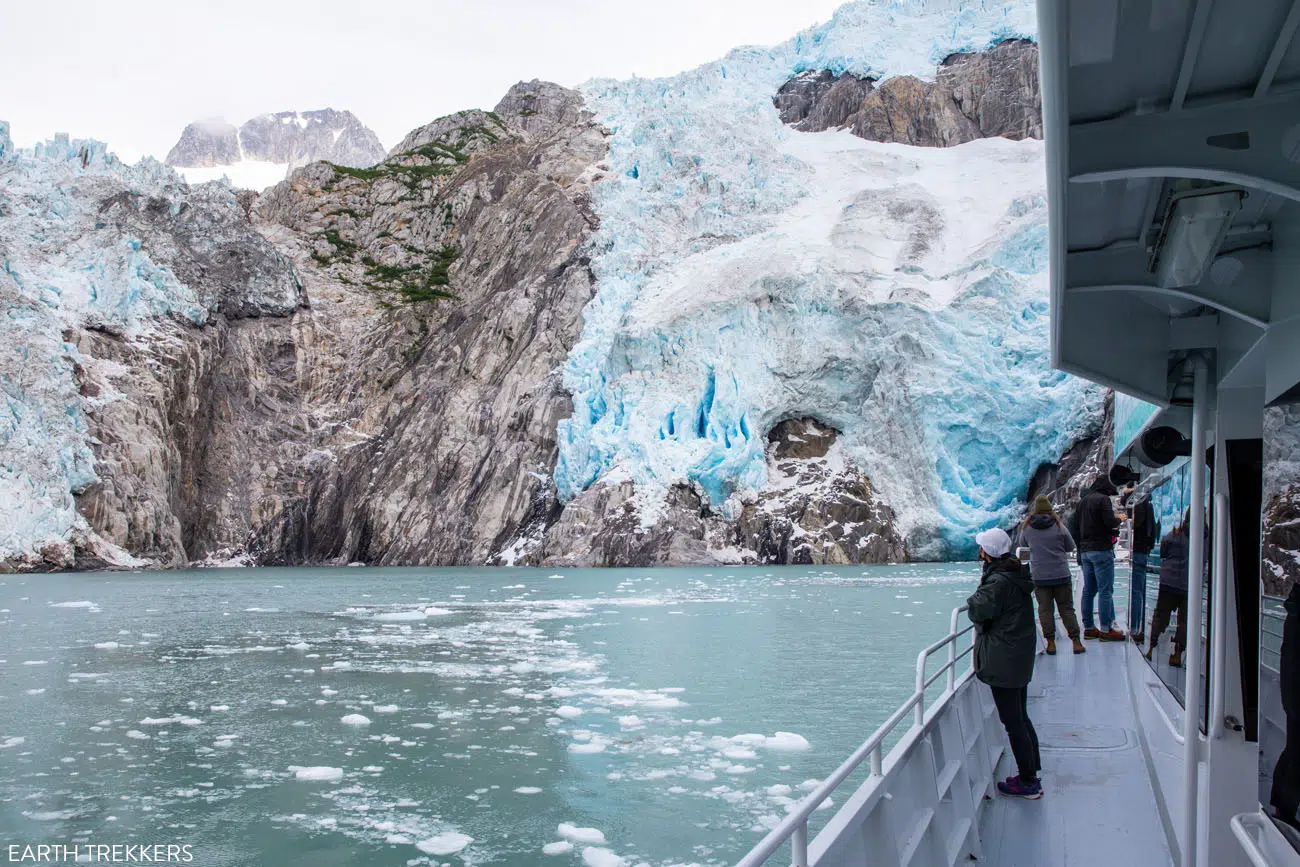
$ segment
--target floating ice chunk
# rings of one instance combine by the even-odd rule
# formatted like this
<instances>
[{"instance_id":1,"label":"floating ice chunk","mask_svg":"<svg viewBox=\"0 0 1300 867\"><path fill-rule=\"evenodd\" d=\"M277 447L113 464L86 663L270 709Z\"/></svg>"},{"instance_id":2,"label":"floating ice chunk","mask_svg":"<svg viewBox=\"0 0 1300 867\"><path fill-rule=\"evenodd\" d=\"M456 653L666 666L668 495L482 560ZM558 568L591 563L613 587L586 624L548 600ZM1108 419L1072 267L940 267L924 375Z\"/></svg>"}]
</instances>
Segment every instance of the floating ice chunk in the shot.
<instances>
[{"instance_id":1,"label":"floating ice chunk","mask_svg":"<svg viewBox=\"0 0 1300 867\"><path fill-rule=\"evenodd\" d=\"M766 749L782 751L801 751L810 749L810 744L804 737L796 733L778 731L771 737L766 739L763 745Z\"/></svg>"},{"instance_id":2,"label":"floating ice chunk","mask_svg":"<svg viewBox=\"0 0 1300 867\"><path fill-rule=\"evenodd\" d=\"M546 844L541 848L544 855L561 855L570 853L573 848L573 843L566 840L564 841L559 841Z\"/></svg>"},{"instance_id":3,"label":"floating ice chunk","mask_svg":"<svg viewBox=\"0 0 1300 867\"><path fill-rule=\"evenodd\" d=\"M50 607L72 609L98 609L98 605L92 601L83 600L79 601L70 601L50 603Z\"/></svg>"},{"instance_id":4,"label":"floating ice chunk","mask_svg":"<svg viewBox=\"0 0 1300 867\"><path fill-rule=\"evenodd\" d=\"M28 689L23 692L27 695L32 695L32 696L44 694L47 690L44 688L35 688L33 689Z\"/></svg>"},{"instance_id":5,"label":"floating ice chunk","mask_svg":"<svg viewBox=\"0 0 1300 867\"><path fill-rule=\"evenodd\" d=\"M375 713L386 714L396 713L401 709L398 705L377 705L372 707L372 709Z\"/></svg>"},{"instance_id":6,"label":"floating ice chunk","mask_svg":"<svg viewBox=\"0 0 1300 867\"><path fill-rule=\"evenodd\" d=\"M361 714L354 713L343 716L340 720L341 724L352 726L362 726L369 725L371 721L369 718Z\"/></svg>"},{"instance_id":7,"label":"floating ice chunk","mask_svg":"<svg viewBox=\"0 0 1300 867\"><path fill-rule=\"evenodd\" d=\"M156 726L163 726L173 724L180 724L190 726L202 725L202 721L196 718L176 714L169 717L162 717L156 718L148 717L139 721L139 725Z\"/></svg>"},{"instance_id":8,"label":"floating ice chunk","mask_svg":"<svg viewBox=\"0 0 1300 867\"><path fill-rule=\"evenodd\" d=\"M459 852L473 842L473 838L459 832L447 831L425 840L420 841L415 844L416 848L427 854L436 855L451 855Z\"/></svg>"},{"instance_id":9,"label":"floating ice chunk","mask_svg":"<svg viewBox=\"0 0 1300 867\"><path fill-rule=\"evenodd\" d=\"M287 649L298 650L309 650L311 645L306 642L297 642L285 646Z\"/></svg>"},{"instance_id":10,"label":"floating ice chunk","mask_svg":"<svg viewBox=\"0 0 1300 867\"><path fill-rule=\"evenodd\" d=\"M751 773L755 770L755 768L741 764L733 764L724 769L726 774L733 775L741 775Z\"/></svg>"},{"instance_id":11,"label":"floating ice chunk","mask_svg":"<svg viewBox=\"0 0 1300 867\"><path fill-rule=\"evenodd\" d=\"M789 796L793 790L789 785L781 784L776 784L767 787L765 791L769 796Z\"/></svg>"},{"instance_id":12,"label":"floating ice chunk","mask_svg":"<svg viewBox=\"0 0 1300 867\"><path fill-rule=\"evenodd\" d=\"M582 858L586 867L625 867L627 861L607 849L592 847L585 847L582 851Z\"/></svg>"},{"instance_id":13,"label":"floating ice chunk","mask_svg":"<svg viewBox=\"0 0 1300 867\"><path fill-rule=\"evenodd\" d=\"M567 705L562 705L554 711L555 715L565 719L573 719L582 715L583 711L579 708Z\"/></svg>"},{"instance_id":14,"label":"floating ice chunk","mask_svg":"<svg viewBox=\"0 0 1300 867\"><path fill-rule=\"evenodd\" d=\"M602 831L594 828L580 827L567 823L560 823L557 828L557 833L560 837L577 843L590 844L604 844L608 841Z\"/></svg>"},{"instance_id":15,"label":"floating ice chunk","mask_svg":"<svg viewBox=\"0 0 1300 867\"><path fill-rule=\"evenodd\" d=\"M808 779L799 784L798 788L803 791L811 791L815 789L821 784L822 780Z\"/></svg>"},{"instance_id":16,"label":"floating ice chunk","mask_svg":"<svg viewBox=\"0 0 1300 867\"><path fill-rule=\"evenodd\" d=\"M106 641L93 644L94 649L107 650L118 649L121 645L115 641Z\"/></svg>"},{"instance_id":17,"label":"floating ice chunk","mask_svg":"<svg viewBox=\"0 0 1300 867\"><path fill-rule=\"evenodd\" d=\"M287 700L283 699L270 700L270 704L276 706L284 706L288 704Z\"/></svg>"},{"instance_id":18,"label":"floating ice chunk","mask_svg":"<svg viewBox=\"0 0 1300 867\"><path fill-rule=\"evenodd\" d=\"M434 607L428 607L423 610L424 617L444 616L453 614L455 612L447 608Z\"/></svg>"},{"instance_id":19,"label":"floating ice chunk","mask_svg":"<svg viewBox=\"0 0 1300 867\"><path fill-rule=\"evenodd\" d=\"M408 610L406 611L386 612L375 614L372 618L377 621L388 622L406 622L419 621L425 619L426 615L423 610Z\"/></svg>"},{"instance_id":20,"label":"floating ice chunk","mask_svg":"<svg viewBox=\"0 0 1300 867\"><path fill-rule=\"evenodd\" d=\"M624 715L617 718L618 724L625 730L632 730L642 728L643 724L639 717L635 715Z\"/></svg>"},{"instance_id":21,"label":"floating ice chunk","mask_svg":"<svg viewBox=\"0 0 1300 867\"><path fill-rule=\"evenodd\" d=\"M527 786L520 786L513 790L515 793L527 795L539 794L543 791L541 787Z\"/></svg>"},{"instance_id":22,"label":"floating ice chunk","mask_svg":"<svg viewBox=\"0 0 1300 867\"><path fill-rule=\"evenodd\" d=\"M21 745L25 742L25 737L17 736L12 737L7 737L0 741L0 749L6 749Z\"/></svg>"},{"instance_id":23,"label":"floating ice chunk","mask_svg":"<svg viewBox=\"0 0 1300 867\"><path fill-rule=\"evenodd\" d=\"M294 773L296 779L301 781L318 782L337 782L343 778L344 773L342 768L325 766L313 766L309 767L299 766L289 766L288 770Z\"/></svg>"},{"instance_id":24,"label":"floating ice chunk","mask_svg":"<svg viewBox=\"0 0 1300 867\"><path fill-rule=\"evenodd\" d=\"M571 743L568 747L569 752L575 754L593 754L603 752L609 744L608 740L600 736L593 736L587 743Z\"/></svg>"},{"instance_id":25,"label":"floating ice chunk","mask_svg":"<svg viewBox=\"0 0 1300 867\"><path fill-rule=\"evenodd\" d=\"M138 740L144 740L151 739L151 736L139 730L132 729L126 732L126 737Z\"/></svg>"},{"instance_id":26,"label":"floating ice chunk","mask_svg":"<svg viewBox=\"0 0 1300 867\"><path fill-rule=\"evenodd\" d=\"M733 746L725 748L720 752L723 757L737 761L753 759L757 757L755 751L746 747Z\"/></svg>"},{"instance_id":27,"label":"floating ice chunk","mask_svg":"<svg viewBox=\"0 0 1300 867\"><path fill-rule=\"evenodd\" d=\"M221 712L229 710L229 705L211 705L209 709L213 712Z\"/></svg>"}]
</instances>

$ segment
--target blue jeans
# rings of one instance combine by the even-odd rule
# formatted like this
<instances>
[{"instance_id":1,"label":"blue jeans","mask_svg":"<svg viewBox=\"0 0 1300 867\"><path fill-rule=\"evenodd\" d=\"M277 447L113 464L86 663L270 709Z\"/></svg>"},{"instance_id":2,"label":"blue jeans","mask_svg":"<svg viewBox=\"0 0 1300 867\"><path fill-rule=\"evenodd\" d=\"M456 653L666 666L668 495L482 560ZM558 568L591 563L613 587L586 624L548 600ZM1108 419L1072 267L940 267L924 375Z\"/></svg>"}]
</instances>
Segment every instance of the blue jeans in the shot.
<instances>
[{"instance_id":1,"label":"blue jeans","mask_svg":"<svg viewBox=\"0 0 1300 867\"><path fill-rule=\"evenodd\" d=\"M1143 633L1145 620L1145 601L1147 568L1149 554L1140 552L1133 552L1131 556L1131 572L1129 618L1129 632Z\"/></svg>"},{"instance_id":2,"label":"blue jeans","mask_svg":"<svg viewBox=\"0 0 1300 867\"><path fill-rule=\"evenodd\" d=\"M1099 596L1098 611L1101 623L1101 631L1108 631L1113 627L1115 620L1113 593L1115 569L1115 556L1113 550L1108 551L1086 551L1081 554L1084 583L1082 602L1081 620L1084 630L1096 628L1094 624L1094 598Z\"/></svg>"}]
</instances>

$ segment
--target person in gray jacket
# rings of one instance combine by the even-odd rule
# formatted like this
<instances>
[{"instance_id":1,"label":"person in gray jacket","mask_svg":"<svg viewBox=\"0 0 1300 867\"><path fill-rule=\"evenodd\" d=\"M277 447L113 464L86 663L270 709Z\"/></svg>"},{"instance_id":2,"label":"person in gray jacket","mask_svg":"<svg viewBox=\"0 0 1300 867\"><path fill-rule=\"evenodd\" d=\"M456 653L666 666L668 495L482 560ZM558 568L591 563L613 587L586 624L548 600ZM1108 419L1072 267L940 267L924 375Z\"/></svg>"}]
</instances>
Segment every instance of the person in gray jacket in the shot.
<instances>
[{"instance_id":1,"label":"person in gray jacket","mask_svg":"<svg viewBox=\"0 0 1300 867\"><path fill-rule=\"evenodd\" d=\"M1019 529L1018 546L1029 548L1031 573L1038 607L1039 622L1047 644L1046 653L1054 656L1056 652L1056 633L1055 610L1059 608L1060 618L1076 654L1084 653L1086 649L1081 640L1081 629L1075 612L1072 579L1069 563L1077 546L1046 496L1038 496L1033 503L1030 513Z\"/></svg>"}]
</instances>

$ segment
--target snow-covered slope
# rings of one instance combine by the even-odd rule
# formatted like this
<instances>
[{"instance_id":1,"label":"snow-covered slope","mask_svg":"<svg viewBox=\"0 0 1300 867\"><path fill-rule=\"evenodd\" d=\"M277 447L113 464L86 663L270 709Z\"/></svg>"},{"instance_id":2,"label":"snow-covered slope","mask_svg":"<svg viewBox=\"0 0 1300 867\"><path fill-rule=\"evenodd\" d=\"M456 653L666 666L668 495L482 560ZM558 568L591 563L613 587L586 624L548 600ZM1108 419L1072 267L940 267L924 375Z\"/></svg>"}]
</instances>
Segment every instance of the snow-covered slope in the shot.
<instances>
[{"instance_id":1,"label":"snow-covered slope","mask_svg":"<svg viewBox=\"0 0 1300 867\"><path fill-rule=\"evenodd\" d=\"M986 48L1002 39L1033 37L1034 15L1030 0L968 3L868 0L843 7L831 21L773 49L741 48L719 61L666 80L596 81L584 86L589 102L612 132L609 179L598 186L595 204L600 220L597 294L584 313L585 329L564 370L576 410L559 428L561 452L554 478L566 499L594 484L633 480L645 522L652 522L671 485L692 482L724 514L734 514L768 483L764 447L769 428L786 417L813 416L843 431L846 456L864 470L899 517L913 556L968 554L973 530L1007 518L1037 464L1054 460L1093 419L1084 385L1050 369L1047 356L1046 219L1041 143L984 140L945 150L863 142L844 132L802 134L780 124L771 97L788 77L807 68L881 77L906 74L932 78L936 64L953 52Z\"/></svg>"}]
</instances>

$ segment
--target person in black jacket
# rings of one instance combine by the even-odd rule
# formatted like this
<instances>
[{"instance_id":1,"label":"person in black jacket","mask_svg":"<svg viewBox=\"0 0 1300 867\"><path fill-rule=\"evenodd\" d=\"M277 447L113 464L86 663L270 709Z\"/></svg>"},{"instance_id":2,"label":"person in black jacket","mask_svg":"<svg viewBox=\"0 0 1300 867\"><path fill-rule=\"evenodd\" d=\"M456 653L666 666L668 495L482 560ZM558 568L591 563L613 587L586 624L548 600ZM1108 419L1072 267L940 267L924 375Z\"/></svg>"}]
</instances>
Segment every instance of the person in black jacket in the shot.
<instances>
[{"instance_id":1,"label":"person in black jacket","mask_svg":"<svg viewBox=\"0 0 1300 867\"><path fill-rule=\"evenodd\" d=\"M997 783L998 790L1006 796L1033 799L1041 798L1043 790L1038 774L1041 768L1038 739L1027 710L1027 687L1032 678L1036 652L1032 580L1029 572L1011 553L1011 539L1005 531L994 528L976 535L983 571L979 587L967 600L968 616L975 626L974 669L977 678L989 686L1001 720L1006 730L1017 766L1017 775Z\"/></svg>"},{"instance_id":2,"label":"person in black jacket","mask_svg":"<svg viewBox=\"0 0 1300 867\"><path fill-rule=\"evenodd\" d=\"M1159 577L1159 589L1149 637L1149 646L1146 652L1147 659L1151 659L1155 649L1173 614L1177 614L1174 643L1169 662L1172 667L1181 667L1183 663L1183 652L1187 639L1188 595L1190 544L1188 533L1190 522L1190 510L1185 514L1183 522L1162 539L1159 551L1161 562Z\"/></svg>"},{"instance_id":3,"label":"person in black jacket","mask_svg":"<svg viewBox=\"0 0 1300 867\"><path fill-rule=\"evenodd\" d=\"M1126 634L1114 628L1116 616L1113 595L1115 568L1114 543L1124 515L1115 515L1110 498L1118 494L1115 487L1104 474L1094 482L1078 509L1079 535L1076 539L1081 556L1084 584L1081 615L1085 639L1099 638L1106 641L1123 641ZM1097 630L1094 618L1094 600L1096 600L1102 628Z\"/></svg>"},{"instance_id":4,"label":"person in black jacket","mask_svg":"<svg viewBox=\"0 0 1300 867\"><path fill-rule=\"evenodd\" d=\"M1145 498L1132 507L1133 521L1132 525L1129 630L1135 642L1141 646L1144 640L1146 584L1149 555L1160 536L1160 528L1149 498Z\"/></svg>"}]
</instances>

